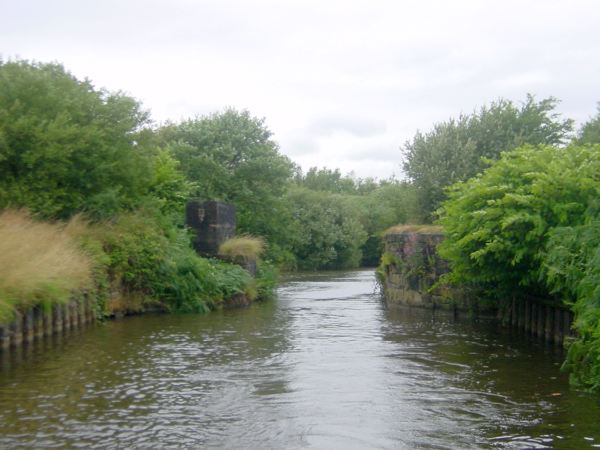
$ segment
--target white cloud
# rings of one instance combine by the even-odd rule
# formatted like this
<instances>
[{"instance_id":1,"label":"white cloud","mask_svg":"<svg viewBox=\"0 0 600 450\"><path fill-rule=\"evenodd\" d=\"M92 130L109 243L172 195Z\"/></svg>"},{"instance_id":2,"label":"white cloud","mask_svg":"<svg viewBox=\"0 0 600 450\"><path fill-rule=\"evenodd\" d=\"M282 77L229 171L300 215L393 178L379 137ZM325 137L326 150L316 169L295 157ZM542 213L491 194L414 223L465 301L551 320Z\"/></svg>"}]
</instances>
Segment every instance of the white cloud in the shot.
<instances>
[{"instance_id":1,"label":"white cloud","mask_svg":"<svg viewBox=\"0 0 600 450\"><path fill-rule=\"evenodd\" d=\"M520 101L528 91L541 97L553 95L563 100L559 110L581 122L594 113L600 87L600 42L595 35L600 18L600 4L592 0L542 0L490 2L429 0L392 2L384 0L329 1L305 0L225 0L217 2L206 0L111 0L100 2L67 0L6 2L0 22L2 56L61 62L79 77L90 77L98 86L124 90L143 101L158 121L188 117L232 106L247 109L266 120L284 152L305 167L326 165L362 176L399 174L400 146L419 129L428 130L433 123L471 110L501 96Z\"/></svg>"}]
</instances>

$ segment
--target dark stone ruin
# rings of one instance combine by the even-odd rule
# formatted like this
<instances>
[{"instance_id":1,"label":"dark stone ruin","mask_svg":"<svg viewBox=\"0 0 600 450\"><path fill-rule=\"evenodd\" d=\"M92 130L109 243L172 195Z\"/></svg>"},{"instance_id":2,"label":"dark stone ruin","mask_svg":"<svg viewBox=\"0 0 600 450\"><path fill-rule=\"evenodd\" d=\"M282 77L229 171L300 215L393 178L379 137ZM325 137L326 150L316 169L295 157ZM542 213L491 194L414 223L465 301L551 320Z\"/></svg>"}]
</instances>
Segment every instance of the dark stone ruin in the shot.
<instances>
[{"instance_id":1,"label":"dark stone ruin","mask_svg":"<svg viewBox=\"0 0 600 450\"><path fill-rule=\"evenodd\" d=\"M194 231L195 235L193 241L194 248L200 255L212 257L218 256L219 246L225 241L235 236L236 222L236 216L235 207L231 205L216 201L207 201L203 202L196 200L191 200L186 206L186 225Z\"/></svg>"}]
</instances>

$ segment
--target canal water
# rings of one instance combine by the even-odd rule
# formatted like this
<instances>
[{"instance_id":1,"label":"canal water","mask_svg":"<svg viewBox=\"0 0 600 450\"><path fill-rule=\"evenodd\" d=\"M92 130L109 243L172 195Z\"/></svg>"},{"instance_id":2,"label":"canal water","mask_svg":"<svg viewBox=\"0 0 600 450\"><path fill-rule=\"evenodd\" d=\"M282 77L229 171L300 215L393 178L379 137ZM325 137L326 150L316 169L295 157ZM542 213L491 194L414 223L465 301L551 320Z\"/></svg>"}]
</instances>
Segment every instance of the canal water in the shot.
<instances>
[{"instance_id":1,"label":"canal water","mask_svg":"<svg viewBox=\"0 0 600 450\"><path fill-rule=\"evenodd\" d=\"M372 270L294 276L283 281L277 299L240 310L221 311L207 315L176 315L135 317L103 324L1 357L0 366L0 448L96 448L355 449L600 448L600 406L598 398L569 390L567 377L558 370L564 356L559 349L497 326L493 321L460 320L445 314L413 309L386 309L378 295Z\"/></svg>"}]
</instances>

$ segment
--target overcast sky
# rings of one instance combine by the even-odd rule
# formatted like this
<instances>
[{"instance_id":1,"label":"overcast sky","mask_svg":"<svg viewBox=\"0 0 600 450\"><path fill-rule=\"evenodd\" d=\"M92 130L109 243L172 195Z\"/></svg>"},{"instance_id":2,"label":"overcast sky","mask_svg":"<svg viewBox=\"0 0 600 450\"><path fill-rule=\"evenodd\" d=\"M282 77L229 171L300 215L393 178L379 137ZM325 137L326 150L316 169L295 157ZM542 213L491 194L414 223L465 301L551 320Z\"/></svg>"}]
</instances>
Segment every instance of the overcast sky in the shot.
<instances>
[{"instance_id":1,"label":"overcast sky","mask_svg":"<svg viewBox=\"0 0 600 450\"><path fill-rule=\"evenodd\" d=\"M429 130L432 124L474 109L500 97L522 102L529 91L540 99L552 95L562 100L558 111L580 123L594 115L600 96L600 2L593 0L414 1L212 0L104 0L0 0L0 56L4 59L16 58L60 62L79 78L89 77L97 87L124 91L142 101L157 122L205 114L231 106L264 118L283 152L306 169L312 166L338 167L345 173L382 178L395 174L401 177L401 145L418 130Z\"/></svg>"}]
</instances>

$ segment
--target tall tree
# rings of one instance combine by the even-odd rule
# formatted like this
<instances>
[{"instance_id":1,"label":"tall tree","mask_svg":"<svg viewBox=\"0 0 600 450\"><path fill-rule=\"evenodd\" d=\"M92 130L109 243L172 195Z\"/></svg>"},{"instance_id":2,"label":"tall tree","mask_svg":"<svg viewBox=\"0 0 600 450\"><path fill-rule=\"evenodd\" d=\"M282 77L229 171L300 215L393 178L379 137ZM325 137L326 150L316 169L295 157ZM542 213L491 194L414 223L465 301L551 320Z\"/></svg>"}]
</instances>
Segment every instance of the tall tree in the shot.
<instances>
[{"instance_id":1,"label":"tall tree","mask_svg":"<svg viewBox=\"0 0 600 450\"><path fill-rule=\"evenodd\" d=\"M486 160L497 160L502 152L511 150L525 144L540 145L562 145L568 140L574 124L571 119L562 119L555 111L557 100L553 98L544 99L538 102L529 94L526 101L520 107L508 100L500 100L469 115L462 115L456 120L452 119L435 125L432 131L424 134L418 131L413 139L404 145L404 169L416 188L420 207L425 221L431 220L434 212L445 198L445 188L458 181L463 181L481 172L486 166Z\"/></svg>"}]
</instances>

